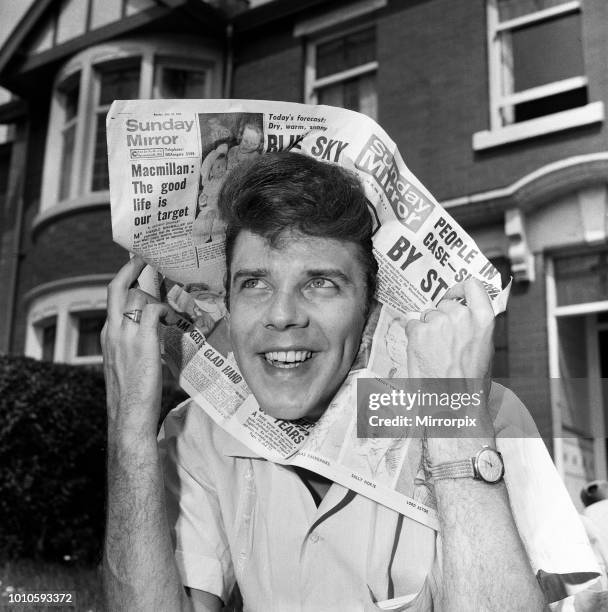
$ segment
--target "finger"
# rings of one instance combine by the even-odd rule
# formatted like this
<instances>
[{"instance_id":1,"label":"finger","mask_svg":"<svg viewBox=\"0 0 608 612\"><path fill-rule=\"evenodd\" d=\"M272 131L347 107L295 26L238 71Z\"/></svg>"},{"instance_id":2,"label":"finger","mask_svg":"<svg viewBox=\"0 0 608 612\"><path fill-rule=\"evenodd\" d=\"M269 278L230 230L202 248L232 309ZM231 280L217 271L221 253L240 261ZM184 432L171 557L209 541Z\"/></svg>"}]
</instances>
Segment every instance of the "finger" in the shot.
<instances>
[{"instance_id":1,"label":"finger","mask_svg":"<svg viewBox=\"0 0 608 612\"><path fill-rule=\"evenodd\" d=\"M465 291L464 286L464 282L459 282L448 289L444 295L440 303L444 301L457 301L461 303L466 299Z\"/></svg>"},{"instance_id":2,"label":"finger","mask_svg":"<svg viewBox=\"0 0 608 612\"><path fill-rule=\"evenodd\" d=\"M130 310L134 308L142 308L147 304L154 303L158 303L160 300L137 287L135 287L128 290L126 303L125 304L125 310Z\"/></svg>"},{"instance_id":3,"label":"finger","mask_svg":"<svg viewBox=\"0 0 608 612\"><path fill-rule=\"evenodd\" d=\"M481 281L475 278L469 278L464 283L464 292L467 305L473 313L474 317L480 321L494 320L494 313L492 307L491 301Z\"/></svg>"},{"instance_id":4,"label":"finger","mask_svg":"<svg viewBox=\"0 0 608 612\"><path fill-rule=\"evenodd\" d=\"M167 304L161 303L151 303L146 305L143 309L142 315L140 323L140 328L142 332L156 334L158 331L158 327L161 317L171 316L173 312L171 308Z\"/></svg>"},{"instance_id":5,"label":"finger","mask_svg":"<svg viewBox=\"0 0 608 612\"><path fill-rule=\"evenodd\" d=\"M138 277L146 264L140 257L135 256L122 267L108 286L107 309L109 321L118 321L125 309L127 298L128 290Z\"/></svg>"},{"instance_id":6,"label":"finger","mask_svg":"<svg viewBox=\"0 0 608 612\"><path fill-rule=\"evenodd\" d=\"M420 316L420 322L427 324L440 317L444 317L445 313L442 312L436 308L430 308L423 311Z\"/></svg>"},{"instance_id":7,"label":"finger","mask_svg":"<svg viewBox=\"0 0 608 612\"><path fill-rule=\"evenodd\" d=\"M437 310L451 316L464 314L467 310L467 308L461 301L454 299L443 299L437 306Z\"/></svg>"}]
</instances>

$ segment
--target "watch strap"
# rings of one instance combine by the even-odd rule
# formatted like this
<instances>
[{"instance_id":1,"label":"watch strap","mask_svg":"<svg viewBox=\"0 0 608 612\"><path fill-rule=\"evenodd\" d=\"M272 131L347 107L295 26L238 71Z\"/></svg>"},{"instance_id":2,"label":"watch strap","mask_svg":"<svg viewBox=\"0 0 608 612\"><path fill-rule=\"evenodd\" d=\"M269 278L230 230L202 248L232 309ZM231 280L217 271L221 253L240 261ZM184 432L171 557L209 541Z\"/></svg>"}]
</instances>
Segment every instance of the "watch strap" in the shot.
<instances>
[{"instance_id":1,"label":"watch strap","mask_svg":"<svg viewBox=\"0 0 608 612\"><path fill-rule=\"evenodd\" d=\"M475 478L475 473L473 459L469 458L469 459L446 463L439 464L430 468L430 472L433 479L437 480L441 479L456 478Z\"/></svg>"}]
</instances>

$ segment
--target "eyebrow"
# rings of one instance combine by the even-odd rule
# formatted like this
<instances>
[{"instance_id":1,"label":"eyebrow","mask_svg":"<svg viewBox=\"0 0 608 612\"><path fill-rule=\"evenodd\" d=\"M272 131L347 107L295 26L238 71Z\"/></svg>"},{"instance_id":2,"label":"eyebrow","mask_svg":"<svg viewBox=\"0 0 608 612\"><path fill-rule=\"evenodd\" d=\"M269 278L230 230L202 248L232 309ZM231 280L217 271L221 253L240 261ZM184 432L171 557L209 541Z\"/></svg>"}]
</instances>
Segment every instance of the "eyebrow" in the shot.
<instances>
[{"instance_id":1,"label":"eyebrow","mask_svg":"<svg viewBox=\"0 0 608 612\"><path fill-rule=\"evenodd\" d=\"M305 270L305 274L308 278L323 277L339 280L348 285L352 285L353 281L340 269L329 268L327 269L315 269ZM263 268L257 268L253 269L240 269L233 274L232 279L232 283L242 278L262 278L268 276L269 274L268 270Z\"/></svg>"}]
</instances>

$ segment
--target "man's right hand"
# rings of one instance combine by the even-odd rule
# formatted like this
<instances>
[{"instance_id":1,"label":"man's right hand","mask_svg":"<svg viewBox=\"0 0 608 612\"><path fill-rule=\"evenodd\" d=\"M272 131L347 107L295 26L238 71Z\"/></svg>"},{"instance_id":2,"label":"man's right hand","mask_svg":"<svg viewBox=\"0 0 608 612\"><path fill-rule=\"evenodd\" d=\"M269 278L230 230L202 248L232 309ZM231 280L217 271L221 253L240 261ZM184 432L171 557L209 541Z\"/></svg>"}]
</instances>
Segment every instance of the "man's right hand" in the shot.
<instances>
[{"instance_id":1,"label":"man's right hand","mask_svg":"<svg viewBox=\"0 0 608 612\"><path fill-rule=\"evenodd\" d=\"M134 257L119 271L108 287L107 319L101 333L101 341L104 360L104 374L106 382L108 421L109 432L129 437L151 436L155 440L161 405L162 377L160 347L158 330L160 318L173 316L170 308L139 289L132 288L146 264L140 257ZM139 324L125 317L123 313L135 310L142 310L141 320Z\"/></svg>"}]
</instances>

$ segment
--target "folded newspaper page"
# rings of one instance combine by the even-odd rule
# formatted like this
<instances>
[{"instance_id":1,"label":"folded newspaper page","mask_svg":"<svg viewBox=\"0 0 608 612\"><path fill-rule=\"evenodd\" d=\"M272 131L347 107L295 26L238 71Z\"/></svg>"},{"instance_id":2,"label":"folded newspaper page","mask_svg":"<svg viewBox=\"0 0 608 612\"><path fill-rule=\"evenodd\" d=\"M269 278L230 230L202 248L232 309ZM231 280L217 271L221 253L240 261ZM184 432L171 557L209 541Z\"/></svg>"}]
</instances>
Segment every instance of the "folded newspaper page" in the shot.
<instances>
[{"instance_id":1,"label":"folded newspaper page","mask_svg":"<svg viewBox=\"0 0 608 612\"><path fill-rule=\"evenodd\" d=\"M406 166L394 142L379 125L364 115L343 109L279 102L235 100L114 101L107 118L113 236L116 242L141 257L161 275L160 296L184 317L175 325L164 327L163 356L184 390L224 429L265 459L305 467L437 530L438 524L433 489L423 457L421 439L406 436L394 439L357 437L357 378L398 378L407 376L405 322L437 304L451 286L473 275L483 282L497 315L505 309L509 290L502 288L500 275L461 226L443 209ZM338 164L356 174L364 188L375 225L374 250L379 266L377 304L365 328L358 356L345 382L318 423L274 419L259 409L232 356L224 327L224 228L218 213L218 194L231 169L262 154L283 150L306 155L331 164ZM546 548L539 553L534 533L521 534L534 566L549 571ZM573 547L581 551L570 571L590 564L580 533L575 530ZM516 509L526 506L518 502L519 487L508 487ZM492 396L496 415L500 412L502 394L495 390ZM553 470L548 453L539 464L540 472ZM519 522L536 529L539 522L528 517ZM517 457L527 456L516 443L509 443ZM570 503L566 513L570 519L575 509Z\"/></svg>"}]
</instances>

